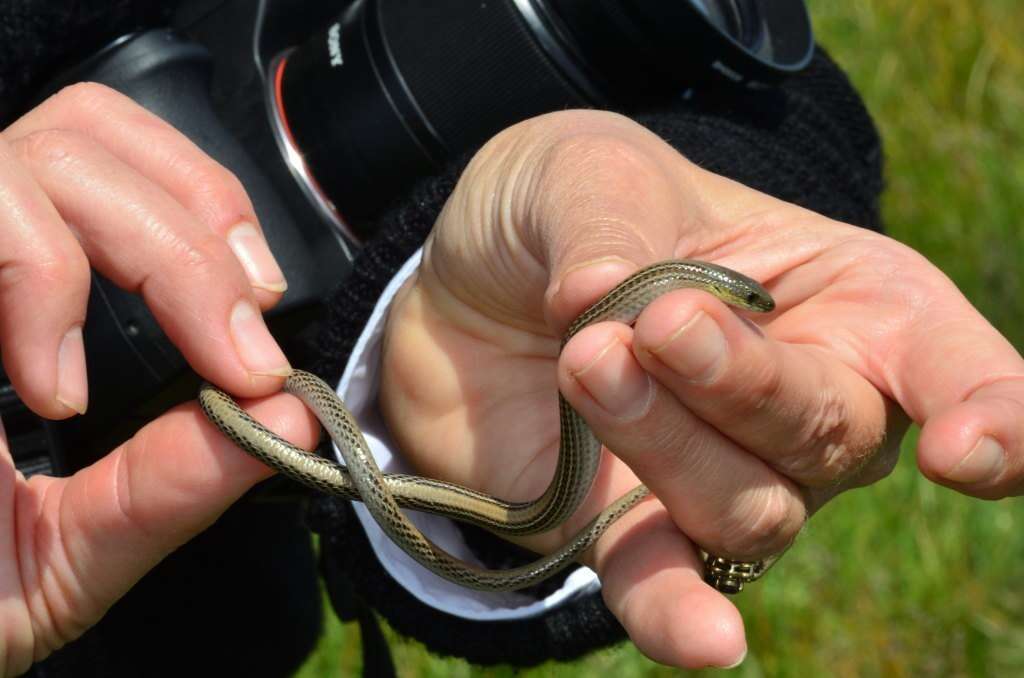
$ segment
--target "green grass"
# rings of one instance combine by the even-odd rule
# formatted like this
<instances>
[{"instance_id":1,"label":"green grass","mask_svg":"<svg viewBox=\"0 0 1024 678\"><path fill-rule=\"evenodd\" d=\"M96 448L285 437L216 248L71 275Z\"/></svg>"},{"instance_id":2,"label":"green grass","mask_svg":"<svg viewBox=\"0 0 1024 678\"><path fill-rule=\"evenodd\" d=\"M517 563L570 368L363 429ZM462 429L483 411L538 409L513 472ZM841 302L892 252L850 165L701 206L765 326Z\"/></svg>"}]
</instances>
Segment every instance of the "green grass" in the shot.
<instances>
[{"instance_id":1,"label":"green grass","mask_svg":"<svg viewBox=\"0 0 1024 678\"><path fill-rule=\"evenodd\" d=\"M750 652L744 665L729 675L745 676L891 676L1024 675L1024 504L1016 500L993 503L971 500L922 480L915 468L912 433L895 474L873 487L842 496L816 516L801 539L766 579L737 598L747 624ZM810 1L818 38L850 74L880 126L886 147L888 188L883 210L890 234L919 250L949 275L980 310L1018 347L1024 347L1024 299L1020 271L1024 256L1024 238L1017 221L1024 213L1024 8L1018 0L863 0L856 2ZM524 676L574 675L658 676L678 673L648 661L627 643L572 664L547 665ZM304 677L351 674L359 670L358 628L332 618L319 649L299 674ZM486 669L430 656L419 644L390 635L401 676L512 676L510 669Z\"/></svg>"}]
</instances>

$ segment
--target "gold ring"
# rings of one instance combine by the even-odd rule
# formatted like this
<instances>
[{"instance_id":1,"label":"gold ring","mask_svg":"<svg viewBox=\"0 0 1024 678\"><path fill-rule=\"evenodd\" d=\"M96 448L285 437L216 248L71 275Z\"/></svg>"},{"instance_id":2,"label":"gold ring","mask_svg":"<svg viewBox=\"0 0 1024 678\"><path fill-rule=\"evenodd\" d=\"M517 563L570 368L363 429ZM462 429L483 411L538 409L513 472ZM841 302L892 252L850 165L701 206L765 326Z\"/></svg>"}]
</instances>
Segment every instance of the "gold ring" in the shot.
<instances>
[{"instance_id":1,"label":"gold ring","mask_svg":"<svg viewBox=\"0 0 1024 678\"><path fill-rule=\"evenodd\" d=\"M766 561L762 560L750 562L735 561L703 552L702 553L705 569L703 580L719 591L726 594L735 594L741 592L745 584L752 582L760 578L767 569Z\"/></svg>"}]
</instances>

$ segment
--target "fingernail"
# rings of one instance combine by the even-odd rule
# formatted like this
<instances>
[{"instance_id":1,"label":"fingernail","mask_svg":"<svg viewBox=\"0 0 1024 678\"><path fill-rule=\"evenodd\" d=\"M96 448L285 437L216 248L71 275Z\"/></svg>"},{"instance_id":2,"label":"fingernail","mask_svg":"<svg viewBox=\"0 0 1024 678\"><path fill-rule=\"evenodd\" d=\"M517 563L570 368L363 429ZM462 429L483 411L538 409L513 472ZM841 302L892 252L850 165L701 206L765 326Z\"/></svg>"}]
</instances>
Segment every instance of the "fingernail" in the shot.
<instances>
[{"instance_id":1,"label":"fingernail","mask_svg":"<svg viewBox=\"0 0 1024 678\"><path fill-rule=\"evenodd\" d=\"M651 378L636 362L629 349L618 340L614 339L594 355L581 369L573 372L574 377L604 410L621 420L632 421L639 419L649 410L654 394L654 388Z\"/></svg>"},{"instance_id":2,"label":"fingernail","mask_svg":"<svg viewBox=\"0 0 1024 678\"><path fill-rule=\"evenodd\" d=\"M252 303L243 299L236 303L231 313L230 322L231 331L236 350L244 366L252 375L286 377L291 373L291 368L286 358L267 328L261 315Z\"/></svg>"},{"instance_id":3,"label":"fingernail","mask_svg":"<svg viewBox=\"0 0 1024 678\"><path fill-rule=\"evenodd\" d=\"M59 347L57 364L58 374L56 401L80 414L84 414L87 408L88 400L87 374L86 370L83 335L81 325L76 325L66 333Z\"/></svg>"},{"instance_id":4,"label":"fingernail","mask_svg":"<svg viewBox=\"0 0 1024 678\"><path fill-rule=\"evenodd\" d=\"M982 436L971 451L952 469L946 475L947 479L961 483L973 483L985 480L995 480L1003 470L1005 463L1005 453L1001 445L994 438L987 436Z\"/></svg>"},{"instance_id":5,"label":"fingernail","mask_svg":"<svg viewBox=\"0 0 1024 678\"><path fill-rule=\"evenodd\" d=\"M748 652L748 648L744 647L743 651L738 660L728 665L721 666L720 668L727 669L732 669L737 667L744 662Z\"/></svg>"},{"instance_id":6,"label":"fingernail","mask_svg":"<svg viewBox=\"0 0 1024 678\"><path fill-rule=\"evenodd\" d=\"M650 352L685 378L698 383L710 383L716 378L724 361L726 347L725 336L715 321L703 311L698 311L692 318L677 329L663 342Z\"/></svg>"},{"instance_id":7,"label":"fingernail","mask_svg":"<svg viewBox=\"0 0 1024 678\"><path fill-rule=\"evenodd\" d=\"M287 283L281 270L260 232L250 223L242 222L231 229L227 236L227 242L246 272L252 286L258 288L278 293L283 292L287 289Z\"/></svg>"}]
</instances>

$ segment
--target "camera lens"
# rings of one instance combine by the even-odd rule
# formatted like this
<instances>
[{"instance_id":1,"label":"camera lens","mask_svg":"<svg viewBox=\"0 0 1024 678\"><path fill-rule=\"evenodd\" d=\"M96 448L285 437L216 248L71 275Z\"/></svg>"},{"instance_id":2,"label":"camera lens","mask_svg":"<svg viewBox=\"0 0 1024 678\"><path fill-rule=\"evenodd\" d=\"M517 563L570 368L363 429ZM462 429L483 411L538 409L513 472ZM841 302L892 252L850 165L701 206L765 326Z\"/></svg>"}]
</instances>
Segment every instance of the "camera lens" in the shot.
<instances>
[{"instance_id":1,"label":"camera lens","mask_svg":"<svg viewBox=\"0 0 1024 678\"><path fill-rule=\"evenodd\" d=\"M601 82L614 99L637 102L690 88L729 86L763 90L805 67L813 52L813 33L803 0L545 0L552 21L561 23L572 40L581 60L589 66L593 77Z\"/></svg>"},{"instance_id":2,"label":"camera lens","mask_svg":"<svg viewBox=\"0 0 1024 678\"><path fill-rule=\"evenodd\" d=\"M648 101L675 97L688 88L717 86L764 87L805 66L814 48L810 25L802 0L495 0L484 2L457 0L357 0L320 33L278 59L271 75L272 110L281 142L310 197L357 239L364 237L371 219L418 177L436 171L450 158L477 145L510 124L546 112L568 108L599 106L622 110Z\"/></svg>"},{"instance_id":3,"label":"camera lens","mask_svg":"<svg viewBox=\"0 0 1024 678\"><path fill-rule=\"evenodd\" d=\"M760 19L758 5L752 0L713 0L709 3L702 0L692 0L692 4L706 16L719 30L746 47L754 47L760 32Z\"/></svg>"}]
</instances>

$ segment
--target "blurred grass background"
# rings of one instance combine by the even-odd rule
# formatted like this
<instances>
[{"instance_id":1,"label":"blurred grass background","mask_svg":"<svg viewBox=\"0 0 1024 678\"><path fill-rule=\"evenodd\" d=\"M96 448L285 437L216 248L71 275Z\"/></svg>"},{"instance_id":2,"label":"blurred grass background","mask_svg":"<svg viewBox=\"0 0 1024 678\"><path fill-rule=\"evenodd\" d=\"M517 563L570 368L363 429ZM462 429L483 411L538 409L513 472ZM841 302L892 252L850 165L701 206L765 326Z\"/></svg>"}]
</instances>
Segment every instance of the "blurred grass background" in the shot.
<instances>
[{"instance_id":1,"label":"blurred grass background","mask_svg":"<svg viewBox=\"0 0 1024 678\"><path fill-rule=\"evenodd\" d=\"M874 487L844 495L818 514L796 545L765 580L736 598L746 621L750 651L744 664L728 676L1011 676L1024 674L1024 503L1016 499L994 503L971 500L926 482L915 471L913 433L894 475ZM879 125L885 143L887 180L884 213L889 234L921 251L957 283L967 297L1019 348L1024 348L1024 297L1021 280L1024 240L1019 222L1024 214L1024 8L1020 0L861 0L857 2L809 1L818 40L849 73ZM523 674L529 676L617 675L622 677L675 675L679 672L650 662L628 643L572 664L549 664ZM361 667L357 625L341 625L331 614L320 648L298 675L304 678L357 674ZM512 669L484 669L454 660L433 657L417 644L388 633L401 676L518 676Z\"/></svg>"}]
</instances>

